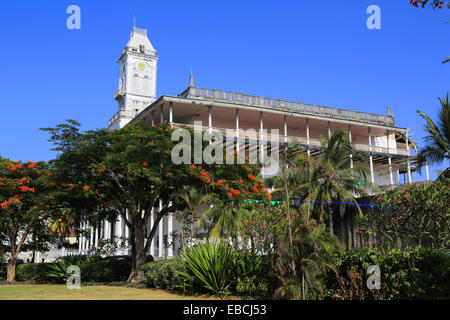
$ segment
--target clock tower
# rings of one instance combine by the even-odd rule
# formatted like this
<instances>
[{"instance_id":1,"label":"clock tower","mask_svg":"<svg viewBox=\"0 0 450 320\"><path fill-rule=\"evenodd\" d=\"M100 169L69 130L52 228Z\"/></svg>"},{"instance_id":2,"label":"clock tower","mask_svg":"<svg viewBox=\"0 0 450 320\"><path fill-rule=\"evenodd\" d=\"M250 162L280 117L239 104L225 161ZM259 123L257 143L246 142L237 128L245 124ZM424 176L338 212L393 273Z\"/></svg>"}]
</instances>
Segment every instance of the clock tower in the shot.
<instances>
[{"instance_id":1,"label":"clock tower","mask_svg":"<svg viewBox=\"0 0 450 320\"><path fill-rule=\"evenodd\" d=\"M145 108L156 100L156 89L157 61L159 57L155 55L156 51L153 47L148 38L146 29L134 27L131 33L130 39L118 61L120 69L119 74L119 87L114 96L118 103L118 112L109 120L108 125L109 129L119 129L123 127Z\"/></svg>"}]
</instances>

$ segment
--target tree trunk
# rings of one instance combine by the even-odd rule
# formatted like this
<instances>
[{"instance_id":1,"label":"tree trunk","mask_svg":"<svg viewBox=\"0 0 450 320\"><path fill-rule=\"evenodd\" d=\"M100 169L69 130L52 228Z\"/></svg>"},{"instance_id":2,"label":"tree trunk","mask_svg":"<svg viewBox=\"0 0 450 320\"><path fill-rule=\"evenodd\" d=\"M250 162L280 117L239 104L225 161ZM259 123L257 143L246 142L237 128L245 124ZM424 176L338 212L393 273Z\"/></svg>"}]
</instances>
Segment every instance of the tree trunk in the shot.
<instances>
[{"instance_id":1,"label":"tree trunk","mask_svg":"<svg viewBox=\"0 0 450 320\"><path fill-rule=\"evenodd\" d=\"M333 211L330 205L328 205L329 209L329 223L330 233L333 234L334 234L334 230L332 229L334 229L333 220Z\"/></svg>"},{"instance_id":2,"label":"tree trunk","mask_svg":"<svg viewBox=\"0 0 450 320\"><path fill-rule=\"evenodd\" d=\"M17 254L11 254L11 257L8 262L7 267L7 282L15 282L16 270L17 258Z\"/></svg>"},{"instance_id":3,"label":"tree trunk","mask_svg":"<svg viewBox=\"0 0 450 320\"><path fill-rule=\"evenodd\" d=\"M130 282L135 283L139 281L139 274L142 266L145 264L146 256L144 245L145 240L146 236L145 231L145 224L136 223L140 225L135 225L134 236L131 240L132 240L132 268L131 272L127 281Z\"/></svg>"}]
</instances>

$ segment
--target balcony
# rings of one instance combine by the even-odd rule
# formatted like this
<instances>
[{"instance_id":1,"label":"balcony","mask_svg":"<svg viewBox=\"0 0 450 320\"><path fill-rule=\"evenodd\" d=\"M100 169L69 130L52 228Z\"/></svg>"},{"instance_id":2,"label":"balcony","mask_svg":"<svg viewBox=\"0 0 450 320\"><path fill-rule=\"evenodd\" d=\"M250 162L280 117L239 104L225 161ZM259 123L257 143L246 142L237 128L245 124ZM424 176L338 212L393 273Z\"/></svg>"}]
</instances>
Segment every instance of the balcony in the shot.
<instances>
[{"instance_id":1,"label":"balcony","mask_svg":"<svg viewBox=\"0 0 450 320\"><path fill-rule=\"evenodd\" d=\"M173 123L174 128L188 127L192 129L200 130L203 132L211 130L212 134L220 132L228 141L239 141L243 143L247 140L251 144L257 144L260 139L260 134L259 130L240 130L238 134L235 129L214 127L210 128L206 126L196 126L189 124ZM373 145L369 146L368 144L354 144L355 149L368 155L368 153L377 154L381 157L395 156L406 157L410 157L410 150L407 150L405 144L398 143L397 146L402 146L405 148L390 148ZM275 139L282 144L298 144L303 147L318 150L321 148L321 139L317 139L295 136L285 136L280 134ZM264 133L263 139L270 143L272 138L269 132Z\"/></svg>"},{"instance_id":2,"label":"balcony","mask_svg":"<svg viewBox=\"0 0 450 320\"><path fill-rule=\"evenodd\" d=\"M389 115L381 115L341 109L314 105L294 102L257 96L227 92L217 90L192 87L190 87L178 96L185 98L200 99L207 100L225 102L243 105L256 106L264 107L283 111L298 112L303 114L307 114L345 120L350 120L387 126L394 126L395 124L393 116Z\"/></svg>"}]
</instances>

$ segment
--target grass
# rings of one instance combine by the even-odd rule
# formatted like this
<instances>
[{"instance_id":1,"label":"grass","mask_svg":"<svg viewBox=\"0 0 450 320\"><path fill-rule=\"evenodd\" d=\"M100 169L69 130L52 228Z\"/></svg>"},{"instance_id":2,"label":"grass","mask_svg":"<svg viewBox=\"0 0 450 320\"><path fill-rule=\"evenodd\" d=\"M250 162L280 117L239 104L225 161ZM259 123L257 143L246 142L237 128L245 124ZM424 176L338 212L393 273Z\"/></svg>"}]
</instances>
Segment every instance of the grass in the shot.
<instances>
[{"instance_id":1,"label":"grass","mask_svg":"<svg viewBox=\"0 0 450 320\"><path fill-rule=\"evenodd\" d=\"M0 285L0 300L200 300L207 299L203 297L185 296L169 293L165 291L157 289L143 289L122 287L104 286L82 286L79 290L75 289L69 290L66 285Z\"/></svg>"}]
</instances>

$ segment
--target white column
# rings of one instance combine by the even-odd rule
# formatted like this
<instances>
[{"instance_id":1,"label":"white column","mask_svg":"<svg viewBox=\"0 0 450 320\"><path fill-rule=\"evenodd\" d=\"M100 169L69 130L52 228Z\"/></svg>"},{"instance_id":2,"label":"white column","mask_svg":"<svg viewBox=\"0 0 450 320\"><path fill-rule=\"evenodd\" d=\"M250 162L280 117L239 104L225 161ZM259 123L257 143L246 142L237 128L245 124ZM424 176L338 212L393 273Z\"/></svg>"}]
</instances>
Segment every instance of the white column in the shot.
<instances>
[{"instance_id":1,"label":"white column","mask_svg":"<svg viewBox=\"0 0 450 320\"><path fill-rule=\"evenodd\" d=\"M117 241L119 242L117 243L120 247L122 244L122 224L123 220L121 215L119 215L118 220L115 225L116 226L116 230L115 233L118 238Z\"/></svg>"},{"instance_id":2,"label":"white column","mask_svg":"<svg viewBox=\"0 0 450 320\"><path fill-rule=\"evenodd\" d=\"M110 222L107 220L105 220L105 239L108 240L110 239L111 233Z\"/></svg>"},{"instance_id":3,"label":"white column","mask_svg":"<svg viewBox=\"0 0 450 320\"><path fill-rule=\"evenodd\" d=\"M163 238L164 217L162 218L161 219L158 227L159 231L159 250L158 255L159 257L163 257L163 244L164 236ZM160 198L159 205L159 212L161 212L163 208L163 203L161 199Z\"/></svg>"},{"instance_id":4,"label":"white column","mask_svg":"<svg viewBox=\"0 0 450 320\"><path fill-rule=\"evenodd\" d=\"M98 248L98 243L100 231L100 225L97 225L96 229L95 244L95 248Z\"/></svg>"},{"instance_id":5,"label":"white column","mask_svg":"<svg viewBox=\"0 0 450 320\"><path fill-rule=\"evenodd\" d=\"M94 232L93 225L92 227L89 223L90 231L90 236L88 245L88 249L92 247L93 246L94 236Z\"/></svg>"},{"instance_id":6,"label":"white column","mask_svg":"<svg viewBox=\"0 0 450 320\"><path fill-rule=\"evenodd\" d=\"M262 165L264 164L264 127L263 116L263 112L260 112L260 160ZM263 173L264 166L262 166L261 173L262 175Z\"/></svg>"},{"instance_id":7,"label":"white column","mask_svg":"<svg viewBox=\"0 0 450 320\"><path fill-rule=\"evenodd\" d=\"M168 215L168 245L169 243L168 252L168 256L173 256L173 246L172 241L173 223L173 216L171 212ZM171 204L172 203L169 203L169 207Z\"/></svg>"},{"instance_id":8,"label":"white column","mask_svg":"<svg viewBox=\"0 0 450 320\"><path fill-rule=\"evenodd\" d=\"M430 181L429 170L428 162L425 162L426 178L427 181Z\"/></svg>"},{"instance_id":9,"label":"white column","mask_svg":"<svg viewBox=\"0 0 450 320\"><path fill-rule=\"evenodd\" d=\"M81 243L81 247L82 253L85 249L85 235L84 231L85 227L85 222L82 222L81 226L82 232Z\"/></svg>"},{"instance_id":10,"label":"white column","mask_svg":"<svg viewBox=\"0 0 450 320\"><path fill-rule=\"evenodd\" d=\"M169 122L172 126L173 122L173 106L171 102L169 105Z\"/></svg>"},{"instance_id":11,"label":"white column","mask_svg":"<svg viewBox=\"0 0 450 320\"><path fill-rule=\"evenodd\" d=\"M388 158L389 170L390 180L390 184L393 185L394 183L393 179L392 164L392 160L390 148L390 134L389 130L386 130L387 144L386 142L387 150L389 155Z\"/></svg>"},{"instance_id":12,"label":"white column","mask_svg":"<svg viewBox=\"0 0 450 320\"><path fill-rule=\"evenodd\" d=\"M239 137L239 109L236 108L235 118L236 126L236 135L235 133L236 139L236 150L239 154L240 150Z\"/></svg>"},{"instance_id":13,"label":"white column","mask_svg":"<svg viewBox=\"0 0 450 320\"><path fill-rule=\"evenodd\" d=\"M154 224L154 220L155 208L153 208L151 209L150 220L150 231L153 228ZM150 253L154 258L155 256L155 245L154 245L156 237L154 236L151 243L150 248Z\"/></svg>"},{"instance_id":14,"label":"white column","mask_svg":"<svg viewBox=\"0 0 450 320\"><path fill-rule=\"evenodd\" d=\"M308 149L307 152L308 156L310 156L310 133L309 120L307 117L306 122L306 133Z\"/></svg>"},{"instance_id":15,"label":"white column","mask_svg":"<svg viewBox=\"0 0 450 320\"><path fill-rule=\"evenodd\" d=\"M349 136L349 140L351 144L352 142L352 127L353 126L349 125L349 130L348 128ZM353 154L350 154L350 168L353 169L354 167L353 158Z\"/></svg>"},{"instance_id":16,"label":"white column","mask_svg":"<svg viewBox=\"0 0 450 320\"><path fill-rule=\"evenodd\" d=\"M129 230L128 226L124 220L124 230L126 243L127 247L129 244ZM126 219L128 222L130 218L129 217L129 212L127 208L126 211Z\"/></svg>"},{"instance_id":17,"label":"white column","mask_svg":"<svg viewBox=\"0 0 450 320\"><path fill-rule=\"evenodd\" d=\"M412 183L411 168L409 158L407 161L407 173L408 183ZM410 156L409 139L408 135L408 131L405 131L406 141L406 146L408 153L408 157Z\"/></svg>"},{"instance_id":18,"label":"white column","mask_svg":"<svg viewBox=\"0 0 450 320\"><path fill-rule=\"evenodd\" d=\"M369 156L370 162L370 166L371 182L373 183L375 182L374 175L373 161L372 150L372 140L371 133L371 129L369 126L368 131L369 146L369 150L370 158Z\"/></svg>"},{"instance_id":19,"label":"white column","mask_svg":"<svg viewBox=\"0 0 450 320\"><path fill-rule=\"evenodd\" d=\"M161 105L160 110L160 122L163 122L164 120L163 109L163 105Z\"/></svg>"},{"instance_id":20,"label":"white column","mask_svg":"<svg viewBox=\"0 0 450 320\"><path fill-rule=\"evenodd\" d=\"M80 231L79 238L79 254L81 254L82 246L82 234ZM82 223L81 221L79 226L80 230L82 230Z\"/></svg>"},{"instance_id":21,"label":"white column","mask_svg":"<svg viewBox=\"0 0 450 320\"><path fill-rule=\"evenodd\" d=\"M151 123L153 127L155 124L155 113L153 110L151 113Z\"/></svg>"},{"instance_id":22,"label":"white column","mask_svg":"<svg viewBox=\"0 0 450 320\"><path fill-rule=\"evenodd\" d=\"M209 133L212 134L212 106L208 106L208 125Z\"/></svg>"},{"instance_id":23,"label":"white column","mask_svg":"<svg viewBox=\"0 0 450 320\"><path fill-rule=\"evenodd\" d=\"M288 116L284 115L284 129L285 143L288 143L288 138L287 117Z\"/></svg>"},{"instance_id":24,"label":"white column","mask_svg":"<svg viewBox=\"0 0 450 320\"><path fill-rule=\"evenodd\" d=\"M328 140L330 138L331 134L330 120L329 122L328 120Z\"/></svg>"}]
</instances>

